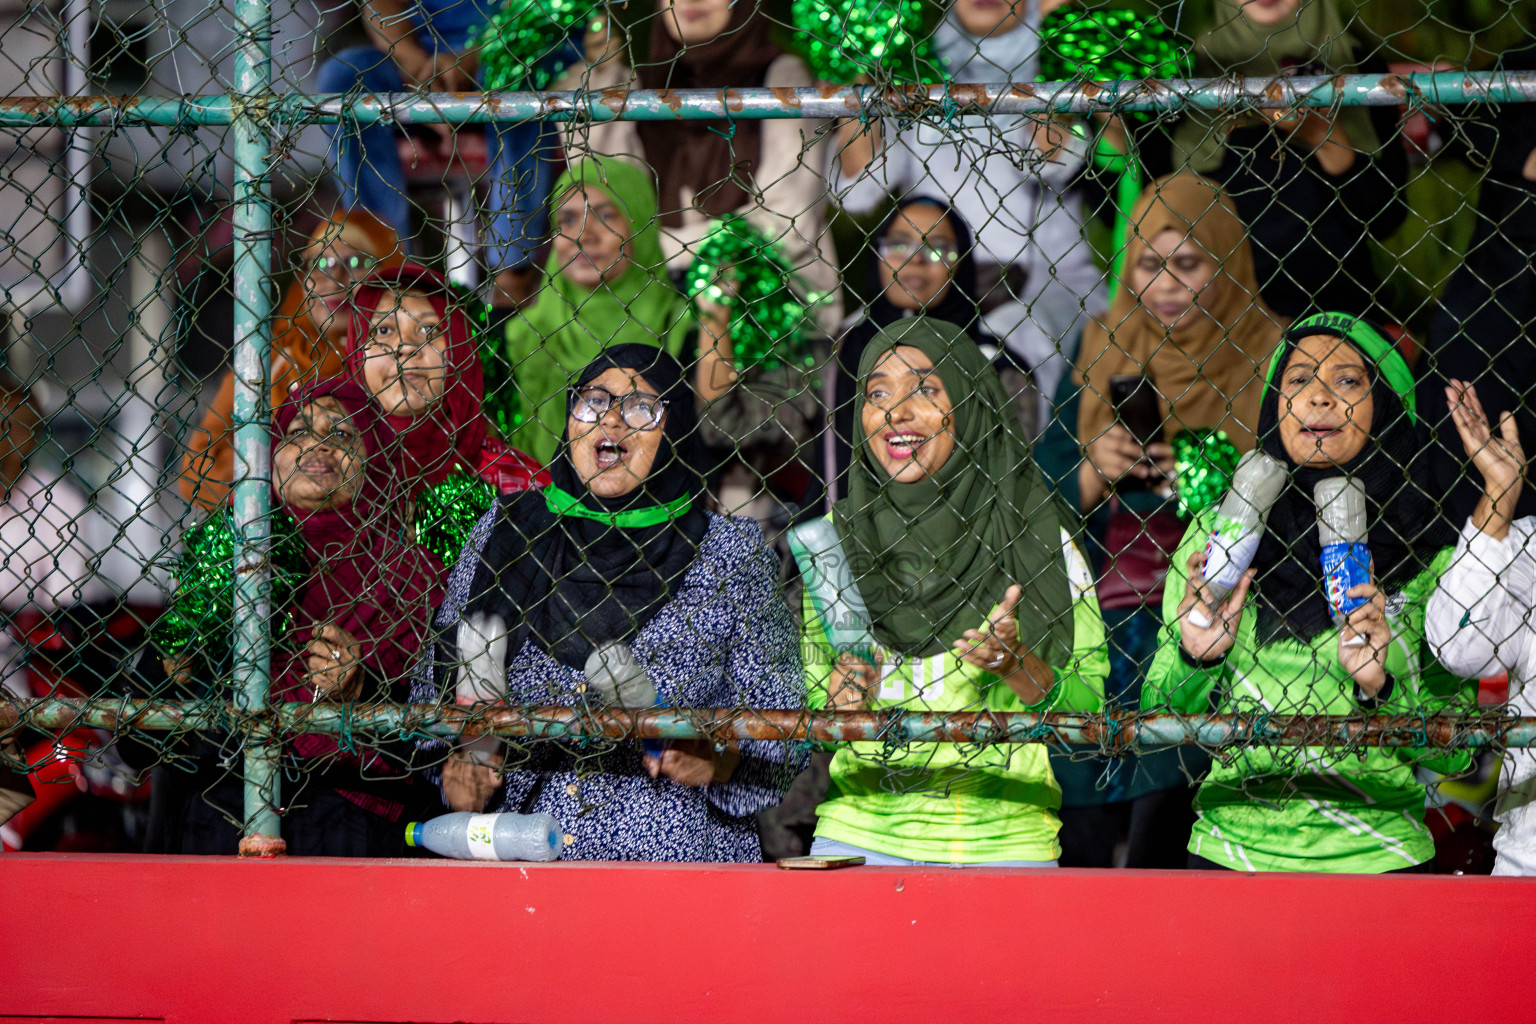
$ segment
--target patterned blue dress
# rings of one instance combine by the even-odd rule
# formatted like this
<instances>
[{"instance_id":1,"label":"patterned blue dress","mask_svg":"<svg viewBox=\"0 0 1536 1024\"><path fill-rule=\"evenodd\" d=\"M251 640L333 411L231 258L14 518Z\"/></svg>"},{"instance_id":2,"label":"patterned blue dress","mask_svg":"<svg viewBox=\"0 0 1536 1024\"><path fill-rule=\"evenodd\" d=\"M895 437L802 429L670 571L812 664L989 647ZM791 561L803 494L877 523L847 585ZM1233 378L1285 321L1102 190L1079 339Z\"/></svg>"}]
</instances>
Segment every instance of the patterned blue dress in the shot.
<instances>
[{"instance_id":1,"label":"patterned blue dress","mask_svg":"<svg viewBox=\"0 0 1536 1024\"><path fill-rule=\"evenodd\" d=\"M567 837L563 860L602 860L754 862L761 859L753 814L777 803L807 759L801 745L762 741L741 742L741 762L728 782L693 788L647 775L639 741L542 741L507 745L505 784L489 806L504 811L547 812L559 821ZM713 515L698 554L669 601L630 642L637 660L654 681L660 704L676 709L726 707L797 709L805 707L798 624L778 588L778 563L764 545L760 526L751 518ZM584 673L560 664L530 641L510 663L507 700L513 704L582 705ZM445 631L456 628L496 514L494 510L479 522L466 548L453 570L436 624ZM442 698L434 681L421 674L413 686L412 701L431 702ZM448 748L440 740L422 743L424 759L440 763ZM435 660L429 646L423 666ZM427 770L440 784L440 769Z\"/></svg>"}]
</instances>

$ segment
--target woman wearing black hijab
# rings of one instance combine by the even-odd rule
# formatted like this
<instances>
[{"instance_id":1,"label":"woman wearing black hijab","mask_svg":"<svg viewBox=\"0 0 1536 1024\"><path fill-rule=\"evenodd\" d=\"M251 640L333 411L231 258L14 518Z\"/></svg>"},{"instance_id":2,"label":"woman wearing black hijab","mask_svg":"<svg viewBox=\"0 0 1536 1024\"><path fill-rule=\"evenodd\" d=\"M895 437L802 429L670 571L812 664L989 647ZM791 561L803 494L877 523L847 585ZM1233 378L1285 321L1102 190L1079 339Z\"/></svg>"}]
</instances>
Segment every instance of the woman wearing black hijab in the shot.
<instances>
[{"instance_id":1,"label":"woman wearing black hijab","mask_svg":"<svg viewBox=\"0 0 1536 1024\"><path fill-rule=\"evenodd\" d=\"M1217 603L1204 583L1204 551L1220 511L1214 505L1195 517L1174 557L1164 595L1164 638L1142 690L1142 709L1269 715L1423 715L1472 705L1474 691L1439 665L1424 633L1425 606L1454 549L1455 533L1421 485L1418 461L1428 434L1415 409L1413 374L1392 344L1368 322L1347 314L1322 312L1292 325L1269 363L1259 418L1260 446L1289 469L1288 482L1271 508L1252 566L1228 598ZM1424 823L1425 791L1415 769L1426 760L1421 750L1332 746L1296 748L1254 746L1231 751L1213 765L1198 791L1188 866L1253 871L1381 872L1430 870L1435 846ZM1371 579L1344 592L1365 603L1336 615L1324 586L1315 487L1321 480L1345 477L1364 489Z\"/></svg>"},{"instance_id":2,"label":"woman wearing black hijab","mask_svg":"<svg viewBox=\"0 0 1536 1024\"><path fill-rule=\"evenodd\" d=\"M503 700L518 705L796 708L804 706L797 624L777 589L777 567L754 520L706 513L692 392L676 359L650 346L621 345L607 350L579 375L569 397L565 437L549 469L554 483L542 491L510 495L482 520L453 570L427 677L418 682L413 699ZM566 831L566 860L756 861L760 856L752 814L778 801L799 767L799 757L781 743L748 741L717 752L709 743L547 742L504 748L472 761L456 750L441 769L445 798L454 809L550 812ZM439 757L442 744L426 744Z\"/></svg>"},{"instance_id":3,"label":"woman wearing black hijab","mask_svg":"<svg viewBox=\"0 0 1536 1024\"><path fill-rule=\"evenodd\" d=\"M869 271L869 290L874 296L843 334L828 368L833 430L824 437L823 452L829 489L828 506L847 493L847 475L852 457L853 420L859 362L867 346L888 326L918 315L959 325L997 367L1008 392L1016 395L1028 381L1028 368L1002 364L1008 360L1002 345L983 325L976 296L977 273L971 229L951 205L937 199L920 196L902 200L870 238L870 246L875 256ZM1031 425L1024 425L1026 438L1035 435Z\"/></svg>"}]
</instances>

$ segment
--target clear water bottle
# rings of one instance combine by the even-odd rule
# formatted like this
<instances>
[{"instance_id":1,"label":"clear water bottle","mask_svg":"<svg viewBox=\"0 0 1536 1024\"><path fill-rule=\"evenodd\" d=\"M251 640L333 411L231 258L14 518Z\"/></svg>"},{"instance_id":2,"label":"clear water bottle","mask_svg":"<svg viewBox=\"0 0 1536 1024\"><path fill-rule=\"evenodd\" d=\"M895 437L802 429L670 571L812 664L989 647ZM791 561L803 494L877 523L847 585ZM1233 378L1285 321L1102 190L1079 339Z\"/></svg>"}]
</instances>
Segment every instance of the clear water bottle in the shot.
<instances>
[{"instance_id":1,"label":"clear water bottle","mask_svg":"<svg viewBox=\"0 0 1536 1024\"><path fill-rule=\"evenodd\" d=\"M444 857L466 860L549 862L558 859L563 847L563 836L558 822L551 815L542 813L525 815L513 813L478 814L469 812L456 812L439 816L425 822L411 822L406 825L406 846L426 848Z\"/></svg>"},{"instance_id":2,"label":"clear water bottle","mask_svg":"<svg viewBox=\"0 0 1536 1024\"><path fill-rule=\"evenodd\" d=\"M1326 596L1337 623L1341 624L1347 615L1368 602L1365 598L1346 596L1348 589L1370 581L1370 553L1367 545L1366 496L1361 481L1347 477L1330 477L1317 483L1314 492L1322 549L1320 558Z\"/></svg>"},{"instance_id":3,"label":"clear water bottle","mask_svg":"<svg viewBox=\"0 0 1536 1024\"><path fill-rule=\"evenodd\" d=\"M1284 487L1288 474L1285 464L1256 448L1244 455L1235 469L1231 485L1219 509L1215 525L1205 548L1204 577L1214 605L1219 605L1234 591L1252 562L1262 538L1268 513ZM1192 611L1189 618L1197 627L1206 628L1212 624L1197 611Z\"/></svg>"},{"instance_id":4,"label":"clear water bottle","mask_svg":"<svg viewBox=\"0 0 1536 1024\"><path fill-rule=\"evenodd\" d=\"M797 525L788 531L790 548L800 570L809 596L827 635L831 647L838 653L853 653L873 663L875 642L868 609L854 580L852 568L845 554L834 525L826 519L816 519Z\"/></svg>"},{"instance_id":5,"label":"clear water bottle","mask_svg":"<svg viewBox=\"0 0 1536 1024\"><path fill-rule=\"evenodd\" d=\"M658 694L653 681L628 644L617 641L609 641L597 646L586 660L583 671L588 693L605 702L627 708L645 709L657 706ZM659 756L664 748L664 742L650 737L641 741L647 753Z\"/></svg>"}]
</instances>

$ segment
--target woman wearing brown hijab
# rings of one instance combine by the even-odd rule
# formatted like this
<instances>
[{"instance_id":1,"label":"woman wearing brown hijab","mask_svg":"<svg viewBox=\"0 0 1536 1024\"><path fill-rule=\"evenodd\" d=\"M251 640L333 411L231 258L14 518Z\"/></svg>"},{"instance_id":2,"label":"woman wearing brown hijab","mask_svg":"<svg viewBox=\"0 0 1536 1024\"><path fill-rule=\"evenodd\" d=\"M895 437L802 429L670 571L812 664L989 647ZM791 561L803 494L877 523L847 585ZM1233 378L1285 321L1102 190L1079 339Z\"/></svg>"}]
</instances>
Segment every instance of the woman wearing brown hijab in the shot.
<instances>
[{"instance_id":1,"label":"woman wearing brown hijab","mask_svg":"<svg viewBox=\"0 0 1536 1024\"><path fill-rule=\"evenodd\" d=\"M1182 430L1220 429L1241 452L1254 448L1264 362L1278 344L1283 323L1259 298L1252 253L1232 202L1215 183L1190 173L1160 178L1145 190L1129 216L1122 287L1108 313L1090 323L1083 333L1072 376L1057 394L1056 416L1036 449L1037 461L1065 499L1085 516L1109 643L1110 669L1106 699L1136 708L1142 680L1156 647L1163 576L1185 527L1176 514L1171 440ZM1116 843L1129 839L1129 866L1182 868L1190 818L1186 771L1197 775L1205 764L1176 751L1106 764L1089 760L1053 759L1063 787L1063 866L1109 866ZM1156 403L1150 424L1115 412L1116 378L1137 379L1150 378Z\"/></svg>"},{"instance_id":2,"label":"woman wearing brown hijab","mask_svg":"<svg viewBox=\"0 0 1536 1024\"><path fill-rule=\"evenodd\" d=\"M276 315L273 326L271 409L278 409L296 388L341 374L345 370L349 319L344 307L356 282L374 270L389 269L404 261L395 231L363 209L337 213L316 225L303 252L303 262ZM188 438L180 480L181 494L192 504L207 508L220 507L227 499L236 475L233 422L234 378L232 370L226 371L209 408Z\"/></svg>"},{"instance_id":3,"label":"woman wearing brown hijab","mask_svg":"<svg viewBox=\"0 0 1536 1024\"><path fill-rule=\"evenodd\" d=\"M573 127L566 137L569 163L589 154L629 156L654 169L657 176L663 247L670 271L685 271L711 219L737 212L772 239L809 288L832 295L834 300L822 306L819 318L829 329L839 321L838 272L826 219L826 137L815 120L739 120L726 125L701 121L615 121ZM632 70L617 55L572 72L556 87L592 89L702 89L811 86L815 82L801 59L785 53L769 38L774 26L757 4L727 0L658 0L650 31L649 61Z\"/></svg>"}]
</instances>

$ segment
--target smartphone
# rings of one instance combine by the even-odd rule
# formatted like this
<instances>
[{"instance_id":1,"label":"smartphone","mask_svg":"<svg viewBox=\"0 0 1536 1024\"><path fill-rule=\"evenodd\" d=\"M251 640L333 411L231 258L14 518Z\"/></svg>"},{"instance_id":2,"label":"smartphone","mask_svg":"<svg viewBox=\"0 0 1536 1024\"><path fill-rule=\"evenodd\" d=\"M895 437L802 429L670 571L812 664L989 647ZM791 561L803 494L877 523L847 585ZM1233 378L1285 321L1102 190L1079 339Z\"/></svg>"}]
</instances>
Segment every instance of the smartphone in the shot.
<instances>
[{"instance_id":1,"label":"smartphone","mask_svg":"<svg viewBox=\"0 0 1536 1024\"><path fill-rule=\"evenodd\" d=\"M1144 375L1119 375L1109 378L1110 400L1119 421L1139 444L1144 447L1163 440L1164 421L1156 388L1151 378Z\"/></svg>"},{"instance_id":2,"label":"smartphone","mask_svg":"<svg viewBox=\"0 0 1536 1024\"><path fill-rule=\"evenodd\" d=\"M818 856L790 857L778 859L777 864L780 868L790 869L826 870L864 865L866 859L862 856L836 856L822 855Z\"/></svg>"}]
</instances>

